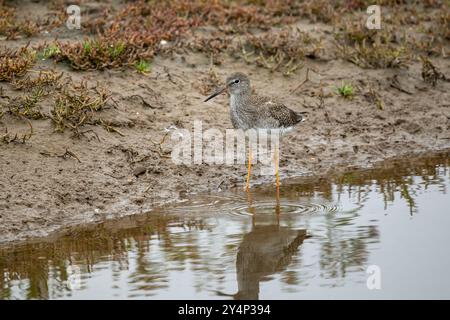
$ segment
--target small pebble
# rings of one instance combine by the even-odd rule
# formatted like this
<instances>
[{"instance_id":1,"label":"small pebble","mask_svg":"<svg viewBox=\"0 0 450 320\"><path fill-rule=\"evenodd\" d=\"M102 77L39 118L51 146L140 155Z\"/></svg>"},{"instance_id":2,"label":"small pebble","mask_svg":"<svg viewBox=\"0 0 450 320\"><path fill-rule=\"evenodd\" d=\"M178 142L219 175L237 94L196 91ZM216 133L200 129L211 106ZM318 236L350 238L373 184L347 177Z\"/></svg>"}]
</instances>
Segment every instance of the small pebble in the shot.
<instances>
[{"instance_id":1,"label":"small pebble","mask_svg":"<svg viewBox=\"0 0 450 320\"><path fill-rule=\"evenodd\" d=\"M133 175L137 177L145 173L146 173L147 169L147 168L143 166L140 166L136 167L133 171Z\"/></svg>"}]
</instances>

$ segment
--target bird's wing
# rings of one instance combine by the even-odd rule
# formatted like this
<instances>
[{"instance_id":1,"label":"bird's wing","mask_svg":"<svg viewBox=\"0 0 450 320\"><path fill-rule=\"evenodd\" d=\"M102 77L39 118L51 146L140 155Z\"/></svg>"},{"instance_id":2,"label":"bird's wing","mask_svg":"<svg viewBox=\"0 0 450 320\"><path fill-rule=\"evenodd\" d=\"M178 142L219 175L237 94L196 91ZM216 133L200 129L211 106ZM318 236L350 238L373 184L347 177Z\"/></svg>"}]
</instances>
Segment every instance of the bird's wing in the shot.
<instances>
[{"instance_id":1,"label":"bird's wing","mask_svg":"<svg viewBox=\"0 0 450 320\"><path fill-rule=\"evenodd\" d=\"M288 108L284 104L270 98L261 96L257 96L251 104L257 105L260 113L264 113L266 119L270 118L272 123L274 127L290 127L302 121L303 117L299 114Z\"/></svg>"},{"instance_id":2,"label":"bird's wing","mask_svg":"<svg viewBox=\"0 0 450 320\"><path fill-rule=\"evenodd\" d=\"M270 113L273 118L277 119L282 127L290 127L302 121L303 117L287 107L283 104L273 104L275 105L269 107L269 109Z\"/></svg>"}]
</instances>

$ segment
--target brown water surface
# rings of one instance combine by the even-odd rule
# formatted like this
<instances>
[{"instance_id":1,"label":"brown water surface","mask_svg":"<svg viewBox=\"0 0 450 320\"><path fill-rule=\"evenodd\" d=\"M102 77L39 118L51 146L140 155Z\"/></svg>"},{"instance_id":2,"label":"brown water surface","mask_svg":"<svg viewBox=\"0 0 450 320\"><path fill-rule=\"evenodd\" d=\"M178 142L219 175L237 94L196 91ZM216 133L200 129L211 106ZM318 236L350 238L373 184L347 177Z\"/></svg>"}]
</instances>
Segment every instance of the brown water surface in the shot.
<instances>
[{"instance_id":1,"label":"brown water surface","mask_svg":"<svg viewBox=\"0 0 450 320\"><path fill-rule=\"evenodd\" d=\"M294 180L283 184L278 199L273 186L256 187L248 197L241 189L212 195L199 195L178 204L157 209L146 214L66 230L49 238L0 247L0 298L5 299L97 299L114 298L203 299L233 299L384 298L450 298L450 236L449 157L445 155L434 157L388 163L373 170L351 172L340 176ZM368 290L369 265L379 270L381 288Z\"/></svg>"}]
</instances>

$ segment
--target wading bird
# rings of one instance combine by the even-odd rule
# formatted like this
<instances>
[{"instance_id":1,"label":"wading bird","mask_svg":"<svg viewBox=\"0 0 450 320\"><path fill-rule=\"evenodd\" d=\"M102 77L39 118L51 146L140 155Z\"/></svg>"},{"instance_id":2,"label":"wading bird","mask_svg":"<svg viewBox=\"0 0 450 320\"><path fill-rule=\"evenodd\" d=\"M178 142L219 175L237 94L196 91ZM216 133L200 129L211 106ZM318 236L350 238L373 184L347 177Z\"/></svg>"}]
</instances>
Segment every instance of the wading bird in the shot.
<instances>
[{"instance_id":1,"label":"wading bird","mask_svg":"<svg viewBox=\"0 0 450 320\"><path fill-rule=\"evenodd\" d=\"M291 130L297 124L305 120L300 114L293 111L272 97L267 97L256 94L252 94L249 77L242 73L238 72L230 75L226 80L225 86L209 96L205 101L206 102L220 94L228 90L230 94L230 113L232 125L236 129L241 129L245 131L251 129L280 130L281 135ZM278 191L279 185L279 163L278 144L275 148L274 160L275 162L276 186ZM246 183L246 190L248 191L250 187L250 180L252 156L251 149L249 147L248 158L248 169Z\"/></svg>"}]
</instances>

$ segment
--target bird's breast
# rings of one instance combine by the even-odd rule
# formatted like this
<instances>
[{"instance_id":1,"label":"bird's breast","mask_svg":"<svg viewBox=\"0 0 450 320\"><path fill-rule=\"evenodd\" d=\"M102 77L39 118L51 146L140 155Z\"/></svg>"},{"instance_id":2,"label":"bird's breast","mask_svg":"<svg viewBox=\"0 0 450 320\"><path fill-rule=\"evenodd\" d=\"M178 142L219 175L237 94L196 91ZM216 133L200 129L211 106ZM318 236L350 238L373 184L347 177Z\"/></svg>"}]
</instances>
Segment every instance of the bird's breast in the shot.
<instances>
[{"instance_id":1,"label":"bird's breast","mask_svg":"<svg viewBox=\"0 0 450 320\"><path fill-rule=\"evenodd\" d=\"M231 95L230 100L230 116L233 127L237 129L242 128L243 128L243 126L240 120L240 118L238 112L238 108L239 100L233 95Z\"/></svg>"}]
</instances>

